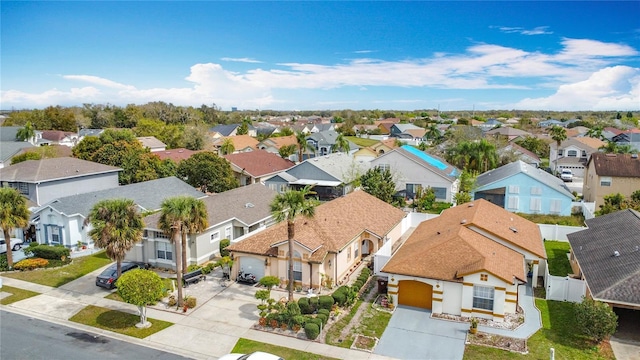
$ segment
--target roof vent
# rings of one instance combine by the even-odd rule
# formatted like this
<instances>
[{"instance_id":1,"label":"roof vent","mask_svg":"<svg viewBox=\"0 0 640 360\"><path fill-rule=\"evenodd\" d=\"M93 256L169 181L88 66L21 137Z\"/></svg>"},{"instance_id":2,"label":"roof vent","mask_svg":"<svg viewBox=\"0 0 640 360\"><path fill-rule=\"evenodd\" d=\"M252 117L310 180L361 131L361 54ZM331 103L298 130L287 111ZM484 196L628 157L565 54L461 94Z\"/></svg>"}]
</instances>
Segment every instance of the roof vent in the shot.
<instances>
[{"instance_id":1,"label":"roof vent","mask_svg":"<svg viewBox=\"0 0 640 360\"><path fill-rule=\"evenodd\" d=\"M466 224L467 220L465 219L463 219L459 222L462 224Z\"/></svg>"},{"instance_id":2,"label":"roof vent","mask_svg":"<svg viewBox=\"0 0 640 360\"><path fill-rule=\"evenodd\" d=\"M511 227L509 228L512 232L517 233L518 231L515 227Z\"/></svg>"},{"instance_id":3,"label":"roof vent","mask_svg":"<svg viewBox=\"0 0 640 360\"><path fill-rule=\"evenodd\" d=\"M614 258L615 257L619 257L620 255L619 251L615 250L613 253Z\"/></svg>"},{"instance_id":4,"label":"roof vent","mask_svg":"<svg viewBox=\"0 0 640 360\"><path fill-rule=\"evenodd\" d=\"M254 204L253 204L249 202L250 203L246 203L245 206L245 208L253 208L254 206Z\"/></svg>"},{"instance_id":5,"label":"roof vent","mask_svg":"<svg viewBox=\"0 0 640 360\"><path fill-rule=\"evenodd\" d=\"M474 203L469 203L468 207L473 207L474 205Z\"/></svg>"}]
</instances>

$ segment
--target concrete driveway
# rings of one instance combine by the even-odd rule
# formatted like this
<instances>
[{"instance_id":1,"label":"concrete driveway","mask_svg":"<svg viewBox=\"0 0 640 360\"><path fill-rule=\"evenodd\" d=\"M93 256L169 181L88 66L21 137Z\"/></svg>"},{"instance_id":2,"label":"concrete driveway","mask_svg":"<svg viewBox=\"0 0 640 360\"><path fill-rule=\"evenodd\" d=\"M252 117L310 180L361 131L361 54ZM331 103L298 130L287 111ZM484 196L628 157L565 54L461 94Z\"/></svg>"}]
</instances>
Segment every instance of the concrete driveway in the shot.
<instances>
[{"instance_id":1,"label":"concrete driveway","mask_svg":"<svg viewBox=\"0 0 640 360\"><path fill-rule=\"evenodd\" d=\"M444 359L451 360L463 358L466 334L468 330L468 324L430 318L431 312L421 309L409 307L399 306L394 313L374 352L376 354L403 359Z\"/></svg>"}]
</instances>

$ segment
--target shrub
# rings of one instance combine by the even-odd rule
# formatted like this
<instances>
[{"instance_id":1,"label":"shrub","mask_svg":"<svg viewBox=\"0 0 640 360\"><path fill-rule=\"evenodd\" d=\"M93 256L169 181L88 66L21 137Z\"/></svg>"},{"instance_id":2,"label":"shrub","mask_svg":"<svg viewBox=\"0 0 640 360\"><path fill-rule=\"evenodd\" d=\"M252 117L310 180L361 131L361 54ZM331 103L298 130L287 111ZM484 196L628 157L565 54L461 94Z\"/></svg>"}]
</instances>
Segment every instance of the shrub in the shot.
<instances>
[{"instance_id":1,"label":"shrub","mask_svg":"<svg viewBox=\"0 0 640 360\"><path fill-rule=\"evenodd\" d=\"M42 268L47 266L48 264L48 260L40 258L28 258L30 259L25 259L18 262L18 263L14 264L14 269L17 270L32 270L36 268Z\"/></svg>"},{"instance_id":2,"label":"shrub","mask_svg":"<svg viewBox=\"0 0 640 360\"><path fill-rule=\"evenodd\" d=\"M296 316L301 315L301 310L297 302L293 301L292 301L288 303L287 304L287 311L286 311L289 316L292 317Z\"/></svg>"},{"instance_id":3,"label":"shrub","mask_svg":"<svg viewBox=\"0 0 640 360\"><path fill-rule=\"evenodd\" d=\"M0 271L8 271L9 269L8 265L7 258L6 254L0 254Z\"/></svg>"},{"instance_id":4,"label":"shrub","mask_svg":"<svg viewBox=\"0 0 640 360\"><path fill-rule=\"evenodd\" d=\"M333 297L328 295L322 295L318 297L318 309L324 309L330 311L335 302Z\"/></svg>"},{"instance_id":5,"label":"shrub","mask_svg":"<svg viewBox=\"0 0 640 360\"><path fill-rule=\"evenodd\" d=\"M322 320L318 318L310 316L311 317L306 317L306 321L305 324L312 323L313 323L319 326L317 327L320 327L322 323Z\"/></svg>"},{"instance_id":6,"label":"shrub","mask_svg":"<svg viewBox=\"0 0 640 360\"><path fill-rule=\"evenodd\" d=\"M303 297L298 300L298 305L302 314L311 314L312 312L311 307L309 303L309 299L305 297Z\"/></svg>"},{"instance_id":7,"label":"shrub","mask_svg":"<svg viewBox=\"0 0 640 360\"><path fill-rule=\"evenodd\" d=\"M202 269L202 266L194 264L187 266L187 272L191 272L199 269Z\"/></svg>"},{"instance_id":8,"label":"shrub","mask_svg":"<svg viewBox=\"0 0 640 360\"><path fill-rule=\"evenodd\" d=\"M171 295L168 300L168 306L176 306L177 302L176 297L173 295Z\"/></svg>"},{"instance_id":9,"label":"shrub","mask_svg":"<svg viewBox=\"0 0 640 360\"><path fill-rule=\"evenodd\" d=\"M313 323L307 323L304 328L305 332L305 334L309 339L314 340L318 337L319 333L319 327L317 324Z\"/></svg>"},{"instance_id":10,"label":"shrub","mask_svg":"<svg viewBox=\"0 0 640 360\"><path fill-rule=\"evenodd\" d=\"M587 298L583 298L582 302L575 305L575 314L577 323L581 332L586 335L592 337L595 341L599 343L609 336L614 334L616 330L618 317L606 303Z\"/></svg>"},{"instance_id":11,"label":"shrub","mask_svg":"<svg viewBox=\"0 0 640 360\"><path fill-rule=\"evenodd\" d=\"M299 326L304 326L306 322L307 318L306 317L301 315L296 315L298 316L293 316L292 319L291 324L292 322L292 327Z\"/></svg>"},{"instance_id":12,"label":"shrub","mask_svg":"<svg viewBox=\"0 0 640 360\"><path fill-rule=\"evenodd\" d=\"M326 324L328 320L329 316L324 314L318 314L317 313L316 318L321 320L323 325L327 325Z\"/></svg>"},{"instance_id":13,"label":"shrub","mask_svg":"<svg viewBox=\"0 0 640 360\"><path fill-rule=\"evenodd\" d=\"M40 258L52 260L60 260L64 258L68 258L70 255L70 249L63 246L53 246L41 244L37 244L39 245L30 246L24 249L25 255L37 258Z\"/></svg>"},{"instance_id":14,"label":"shrub","mask_svg":"<svg viewBox=\"0 0 640 360\"><path fill-rule=\"evenodd\" d=\"M214 263L210 263L201 267L203 274L205 274L206 275L211 273L215 267Z\"/></svg>"},{"instance_id":15,"label":"shrub","mask_svg":"<svg viewBox=\"0 0 640 360\"><path fill-rule=\"evenodd\" d=\"M314 313L318 308L319 298L317 297L313 297L311 298L310 298L309 302L311 309L311 313Z\"/></svg>"},{"instance_id":16,"label":"shrub","mask_svg":"<svg viewBox=\"0 0 640 360\"><path fill-rule=\"evenodd\" d=\"M259 281L260 284L264 286L268 289L271 290L271 288L280 284L280 280L278 277L274 276L263 276Z\"/></svg>"},{"instance_id":17,"label":"shrub","mask_svg":"<svg viewBox=\"0 0 640 360\"><path fill-rule=\"evenodd\" d=\"M361 287L357 284L353 283L355 284L351 286L353 292L357 292L355 293L359 292L359 291Z\"/></svg>"},{"instance_id":18,"label":"shrub","mask_svg":"<svg viewBox=\"0 0 640 360\"><path fill-rule=\"evenodd\" d=\"M191 296L185 298L185 305L189 308L195 308L196 306L196 298Z\"/></svg>"},{"instance_id":19,"label":"shrub","mask_svg":"<svg viewBox=\"0 0 640 360\"><path fill-rule=\"evenodd\" d=\"M326 309L320 309L319 311L318 309L318 314L322 314L328 316L330 315L330 311Z\"/></svg>"},{"instance_id":20,"label":"shrub","mask_svg":"<svg viewBox=\"0 0 640 360\"><path fill-rule=\"evenodd\" d=\"M343 292L339 292L337 291L332 294L332 298L334 299L335 303L339 305L339 306L343 306L345 304L346 300L346 294Z\"/></svg>"},{"instance_id":21,"label":"shrub","mask_svg":"<svg viewBox=\"0 0 640 360\"><path fill-rule=\"evenodd\" d=\"M229 256L230 252L227 250L226 249L230 244L230 240L228 239L223 239L220 241L219 248L221 257L224 257Z\"/></svg>"}]
</instances>

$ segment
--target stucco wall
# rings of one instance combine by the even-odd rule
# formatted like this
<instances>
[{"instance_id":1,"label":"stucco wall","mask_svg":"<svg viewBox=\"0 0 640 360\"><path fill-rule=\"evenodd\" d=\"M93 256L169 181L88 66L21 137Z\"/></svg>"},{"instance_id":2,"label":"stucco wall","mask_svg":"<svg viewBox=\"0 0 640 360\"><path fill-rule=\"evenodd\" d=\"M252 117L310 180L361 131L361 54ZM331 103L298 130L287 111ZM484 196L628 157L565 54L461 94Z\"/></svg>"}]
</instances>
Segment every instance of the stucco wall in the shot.
<instances>
[{"instance_id":1,"label":"stucco wall","mask_svg":"<svg viewBox=\"0 0 640 360\"><path fill-rule=\"evenodd\" d=\"M113 188L118 186L118 176L117 172L108 173L85 176L77 178L65 179L41 183L38 188L38 206L58 198L83 193Z\"/></svg>"}]
</instances>

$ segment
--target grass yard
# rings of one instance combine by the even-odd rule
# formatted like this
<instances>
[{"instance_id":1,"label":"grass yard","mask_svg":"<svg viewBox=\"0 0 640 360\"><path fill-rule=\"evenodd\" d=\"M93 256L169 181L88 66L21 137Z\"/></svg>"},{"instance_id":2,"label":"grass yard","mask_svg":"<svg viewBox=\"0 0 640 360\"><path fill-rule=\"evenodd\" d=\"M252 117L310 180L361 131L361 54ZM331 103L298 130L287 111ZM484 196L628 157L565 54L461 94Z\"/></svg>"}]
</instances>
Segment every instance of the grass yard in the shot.
<instances>
[{"instance_id":1,"label":"grass yard","mask_svg":"<svg viewBox=\"0 0 640 360\"><path fill-rule=\"evenodd\" d=\"M277 355L285 359L308 360L339 360L337 359L323 356L311 353L288 348L241 338L240 338L232 350L233 353L240 353L247 354L256 351L261 351Z\"/></svg>"},{"instance_id":2,"label":"grass yard","mask_svg":"<svg viewBox=\"0 0 640 360\"><path fill-rule=\"evenodd\" d=\"M152 325L151 327L144 329L140 329L134 326L141 320L139 316L115 310L89 305L68 320L78 323L138 338L144 338L168 327L174 324L169 322L148 318Z\"/></svg>"},{"instance_id":3,"label":"grass yard","mask_svg":"<svg viewBox=\"0 0 640 360\"><path fill-rule=\"evenodd\" d=\"M515 213L518 215L526 219L538 224L553 224L570 226L583 227L585 226L585 217L581 214L576 214L568 216L553 215L543 214L535 214Z\"/></svg>"},{"instance_id":4,"label":"grass yard","mask_svg":"<svg viewBox=\"0 0 640 360\"><path fill-rule=\"evenodd\" d=\"M360 147L367 147L379 142L378 140L363 138L358 137L354 136L349 136L345 138L347 139Z\"/></svg>"},{"instance_id":5,"label":"grass yard","mask_svg":"<svg viewBox=\"0 0 640 360\"><path fill-rule=\"evenodd\" d=\"M568 242L554 241L545 241L544 244L548 258L547 262L549 267L549 271L551 275L564 277L573 272L569 261L567 255L570 251L570 245Z\"/></svg>"},{"instance_id":6,"label":"grass yard","mask_svg":"<svg viewBox=\"0 0 640 360\"><path fill-rule=\"evenodd\" d=\"M0 291L5 292L12 294L12 295L6 297L0 300L0 304L6 305L22 300L38 295L39 293L31 291L13 287L4 285Z\"/></svg>"},{"instance_id":7,"label":"grass yard","mask_svg":"<svg viewBox=\"0 0 640 360\"><path fill-rule=\"evenodd\" d=\"M104 251L86 256L73 259L71 264L57 268L39 269L34 270L9 273L3 274L3 276L53 287L58 287L70 282L83 276L112 262L106 255Z\"/></svg>"},{"instance_id":8,"label":"grass yard","mask_svg":"<svg viewBox=\"0 0 640 360\"><path fill-rule=\"evenodd\" d=\"M594 359L611 360L616 359L608 343L604 343L596 347L590 340L581 335L576 333L578 327L575 321L572 303L566 302L548 301L536 298L536 305L540 310L542 315L543 327L528 340L528 354L524 355L487 347L472 345L466 345L464 359L520 359L524 358L531 359L549 359L550 348L554 348L556 359L573 359L577 360L586 359Z\"/></svg>"}]
</instances>

